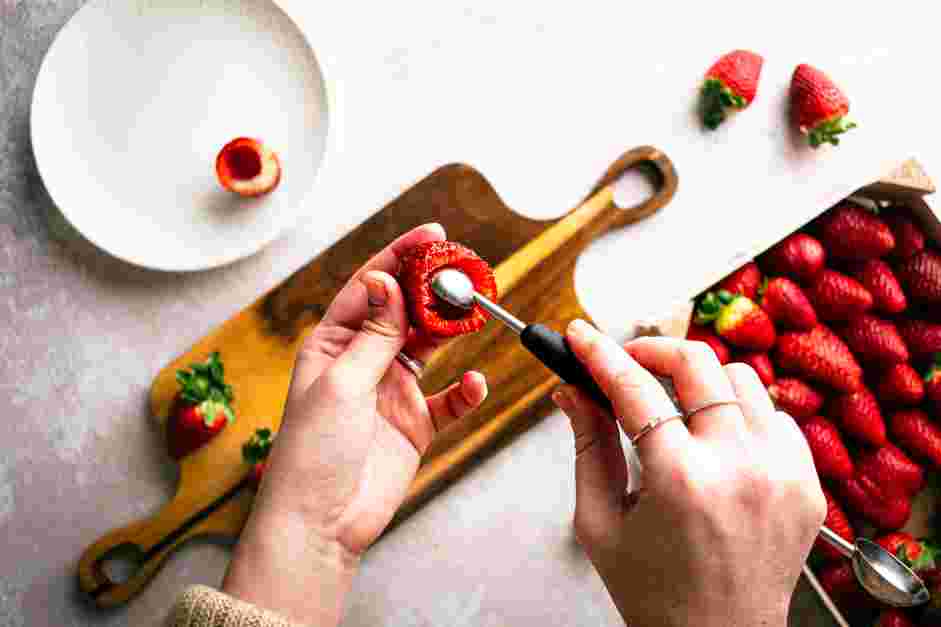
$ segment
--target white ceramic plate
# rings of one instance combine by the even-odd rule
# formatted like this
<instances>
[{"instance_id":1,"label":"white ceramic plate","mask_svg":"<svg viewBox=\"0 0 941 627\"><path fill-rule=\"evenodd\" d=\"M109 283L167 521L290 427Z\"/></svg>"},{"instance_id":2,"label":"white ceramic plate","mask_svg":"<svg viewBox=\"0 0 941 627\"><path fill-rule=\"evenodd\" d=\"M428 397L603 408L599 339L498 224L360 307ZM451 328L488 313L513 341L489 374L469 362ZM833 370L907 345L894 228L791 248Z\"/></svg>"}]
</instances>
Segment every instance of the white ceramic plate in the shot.
<instances>
[{"instance_id":1,"label":"white ceramic plate","mask_svg":"<svg viewBox=\"0 0 941 627\"><path fill-rule=\"evenodd\" d=\"M77 229L101 248L131 263L161 270L198 270L222 265L256 252L295 222L304 207L325 154L328 118L324 79L315 55L295 24L272 0L91 0L62 29L42 63L33 97L31 117L32 139L39 170L54 201ZM258 137L279 153L283 169L281 183L271 194L255 199L243 199L223 190L216 181L214 163L218 150L228 141L239 136Z\"/></svg>"}]
</instances>

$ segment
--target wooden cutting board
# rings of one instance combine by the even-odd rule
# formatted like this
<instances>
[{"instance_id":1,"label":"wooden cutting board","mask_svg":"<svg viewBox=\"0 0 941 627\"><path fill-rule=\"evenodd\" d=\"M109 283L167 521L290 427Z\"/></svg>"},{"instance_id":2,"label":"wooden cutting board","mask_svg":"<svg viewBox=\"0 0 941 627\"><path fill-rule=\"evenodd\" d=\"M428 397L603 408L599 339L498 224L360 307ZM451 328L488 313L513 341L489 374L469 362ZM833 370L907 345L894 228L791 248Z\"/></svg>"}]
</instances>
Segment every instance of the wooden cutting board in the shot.
<instances>
[{"instance_id":1,"label":"wooden cutting board","mask_svg":"<svg viewBox=\"0 0 941 627\"><path fill-rule=\"evenodd\" d=\"M641 147L623 154L603 175L582 205L560 219L535 221L510 211L481 173L463 164L447 165L430 174L265 296L217 328L157 374L150 394L153 415L166 416L176 392L175 371L220 350L228 379L235 389L237 420L206 446L182 460L176 496L155 516L107 533L86 550L78 565L79 586L102 608L122 604L142 589L176 547L191 538L210 534L237 537L250 511L253 494L245 479L248 468L241 460L241 445L258 427L278 428L295 355L306 333L319 321L337 291L366 260L406 230L431 220L444 224L449 238L469 245L494 266L502 304L526 321L539 321L560 330L575 317L590 319L575 296L574 267L580 252L599 235L651 215L669 203L677 187L677 177L670 159L652 147ZM515 335L493 321L480 332L458 339L439 351L429 363L421 383L427 394L443 388L469 368L486 374L491 395L477 412L440 433L426 456L397 518L402 518L503 438L527 427L551 411L547 396L559 380L520 346ZM615 205L613 184L627 169L640 168L653 180L656 192L641 205L623 210ZM131 573L116 577L111 567L119 562Z\"/></svg>"}]
</instances>

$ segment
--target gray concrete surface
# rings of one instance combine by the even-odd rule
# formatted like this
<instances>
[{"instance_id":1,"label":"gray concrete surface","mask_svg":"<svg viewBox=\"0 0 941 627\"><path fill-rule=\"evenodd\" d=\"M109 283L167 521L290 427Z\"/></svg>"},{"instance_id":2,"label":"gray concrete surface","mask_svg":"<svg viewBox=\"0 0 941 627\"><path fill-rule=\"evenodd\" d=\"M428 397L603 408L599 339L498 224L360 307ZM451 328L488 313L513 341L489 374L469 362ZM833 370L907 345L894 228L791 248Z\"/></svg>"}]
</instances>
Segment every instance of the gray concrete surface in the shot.
<instances>
[{"instance_id":1,"label":"gray concrete surface","mask_svg":"<svg viewBox=\"0 0 941 627\"><path fill-rule=\"evenodd\" d=\"M174 557L143 595L124 608L103 613L86 605L77 592L74 567L81 550L107 530L155 511L173 492L176 473L147 414L145 395L153 374L174 355L326 245L313 230L298 230L249 260L215 271L185 275L150 272L118 262L83 239L66 221L47 194L36 171L29 140L29 103L37 68L56 31L82 3L76 0L0 0L0 443L0 626L159 625L175 595L190 583L217 584L228 560L229 548L207 543L191 545ZM567 425L556 415L506 448L390 534L368 555L349 605L348 625L532 625L618 624L617 616L593 570L574 544L569 524L573 498L570 443ZM793 623L809 625L816 607L804 590Z\"/></svg>"}]
</instances>

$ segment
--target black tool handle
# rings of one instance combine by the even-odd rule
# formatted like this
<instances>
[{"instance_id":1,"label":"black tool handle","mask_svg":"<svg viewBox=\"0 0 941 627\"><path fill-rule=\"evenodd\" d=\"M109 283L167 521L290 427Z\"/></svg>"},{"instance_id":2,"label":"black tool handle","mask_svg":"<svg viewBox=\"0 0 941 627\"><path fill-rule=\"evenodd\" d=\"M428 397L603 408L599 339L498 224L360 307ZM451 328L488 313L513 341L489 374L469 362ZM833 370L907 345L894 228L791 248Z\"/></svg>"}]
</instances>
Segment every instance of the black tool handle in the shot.
<instances>
[{"instance_id":1,"label":"black tool handle","mask_svg":"<svg viewBox=\"0 0 941 627\"><path fill-rule=\"evenodd\" d=\"M611 403L591 376L587 369L574 354L564 336L541 324L530 324L524 328L520 335L521 342L529 351L567 383L575 386L588 395L603 408L607 410L614 416Z\"/></svg>"}]
</instances>

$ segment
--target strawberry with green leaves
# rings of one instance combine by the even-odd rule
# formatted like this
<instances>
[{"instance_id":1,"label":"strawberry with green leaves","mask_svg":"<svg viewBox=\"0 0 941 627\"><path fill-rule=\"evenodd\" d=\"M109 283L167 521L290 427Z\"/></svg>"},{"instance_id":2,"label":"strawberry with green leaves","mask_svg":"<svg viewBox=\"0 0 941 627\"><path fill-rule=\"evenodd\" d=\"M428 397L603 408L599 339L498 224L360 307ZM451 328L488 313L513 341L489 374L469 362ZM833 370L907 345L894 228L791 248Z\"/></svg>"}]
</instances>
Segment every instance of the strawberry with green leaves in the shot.
<instances>
[{"instance_id":1,"label":"strawberry with green leaves","mask_svg":"<svg viewBox=\"0 0 941 627\"><path fill-rule=\"evenodd\" d=\"M260 483L267 465L267 461L274 441L274 436L272 430L268 428L262 428L256 430L250 439L243 444L242 449L243 460L251 466L249 477L251 483L257 487Z\"/></svg>"},{"instance_id":2,"label":"strawberry with green leaves","mask_svg":"<svg viewBox=\"0 0 941 627\"><path fill-rule=\"evenodd\" d=\"M727 117L729 110L743 110L755 99L764 58L754 52L743 50L735 50L720 57L706 72L700 95L700 108L704 126L711 130L716 129Z\"/></svg>"},{"instance_id":3,"label":"strawberry with green leaves","mask_svg":"<svg viewBox=\"0 0 941 627\"><path fill-rule=\"evenodd\" d=\"M807 135L809 146L816 148L825 143L839 145L840 135L856 127L855 123L845 120L849 110L849 100L828 76L818 69L806 64L801 64L796 67L792 77L790 92L791 111L794 122L800 131Z\"/></svg>"},{"instance_id":4,"label":"strawberry with green leaves","mask_svg":"<svg viewBox=\"0 0 941 627\"><path fill-rule=\"evenodd\" d=\"M232 387L225 382L223 365L218 352L213 352L205 362L191 364L190 368L178 370L175 376L180 388L176 396L167 425L167 438L169 451L172 457L179 459L203 446L231 422L236 418L231 405L234 397Z\"/></svg>"},{"instance_id":5,"label":"strawberry with green leaves","mask_svg":"<svg viewBox=\"0 0 941 627\"><path fill-rule=\"evenodd\" d=\"M755 351L767 351L774 345L776 337L775 328L768 314L752 300L745 296L732 294L724 289L717 292L708 292L702 300L697 310L695 322L702 325L713 323L717 334L735 347Z\"/></svg>"}]
</instances>

